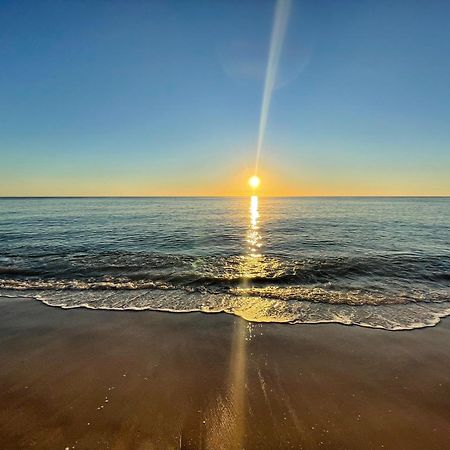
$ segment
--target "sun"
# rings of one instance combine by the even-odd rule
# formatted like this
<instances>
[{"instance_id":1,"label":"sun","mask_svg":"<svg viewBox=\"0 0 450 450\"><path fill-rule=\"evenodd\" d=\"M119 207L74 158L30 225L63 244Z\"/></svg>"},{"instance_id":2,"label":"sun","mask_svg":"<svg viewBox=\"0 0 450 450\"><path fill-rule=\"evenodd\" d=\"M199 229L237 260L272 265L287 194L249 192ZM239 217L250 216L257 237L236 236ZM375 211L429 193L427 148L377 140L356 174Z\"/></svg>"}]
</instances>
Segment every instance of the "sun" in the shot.
<instances>
[{"instance_id":1,"label":"sun","mask_svg":"<svg viewBox=\"0 0 450 450\"><path fill-rule=\"evenodd\" d=\"M258 188L260 184L261 179L257 176L255 175L251 177L250 177L248 181L248 184L254 189Z\"/></svg>"}]
</instances>

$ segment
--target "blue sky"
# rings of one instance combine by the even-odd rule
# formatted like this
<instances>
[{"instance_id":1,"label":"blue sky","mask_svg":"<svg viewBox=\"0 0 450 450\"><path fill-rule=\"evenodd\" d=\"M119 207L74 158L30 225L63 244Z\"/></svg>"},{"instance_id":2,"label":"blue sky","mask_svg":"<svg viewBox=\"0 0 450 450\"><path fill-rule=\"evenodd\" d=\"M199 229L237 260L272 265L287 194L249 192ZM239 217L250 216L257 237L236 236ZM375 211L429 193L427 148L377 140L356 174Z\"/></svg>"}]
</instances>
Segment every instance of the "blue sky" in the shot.
<instances>
[{"instance_id":1,"label":"blue sky","mask_svg":"<svg viewBox=\"0 0 450 450\"><path fill-rule=\"evenodd\" d=\"M230 195L246 193L246 179L253 170L265 67L273 18L274 2L264 1L0 1L0 195ZM274 195L450 195L450 3L445 1L293 1L277 84L273 95L261 165L264 193Z\"/></svg>"}]
</instances>

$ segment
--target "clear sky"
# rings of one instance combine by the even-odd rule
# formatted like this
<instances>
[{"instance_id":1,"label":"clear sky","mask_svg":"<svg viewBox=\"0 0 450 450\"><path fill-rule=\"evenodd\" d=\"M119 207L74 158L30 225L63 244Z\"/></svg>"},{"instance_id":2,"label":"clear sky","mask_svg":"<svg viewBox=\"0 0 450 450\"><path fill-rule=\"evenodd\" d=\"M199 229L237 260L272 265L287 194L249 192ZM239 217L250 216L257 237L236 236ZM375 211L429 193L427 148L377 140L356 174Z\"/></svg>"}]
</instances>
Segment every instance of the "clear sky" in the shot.
<instances>
[{"instance_id":1,"label":"clear sky","mask_svg":"<svg viewBox=\"0 0 450 450\"><path fill-rule=\"evenodd\" d=\"M263 84L274 9L274 1L154 1L0 0L0 195L235 195L247 193L246 178L253 173ZM269 195L450 195L450 1L405 0L293 1L276 89L273 95L264 147L261 156L262 192Z\"/></svg>"}]
</instances>

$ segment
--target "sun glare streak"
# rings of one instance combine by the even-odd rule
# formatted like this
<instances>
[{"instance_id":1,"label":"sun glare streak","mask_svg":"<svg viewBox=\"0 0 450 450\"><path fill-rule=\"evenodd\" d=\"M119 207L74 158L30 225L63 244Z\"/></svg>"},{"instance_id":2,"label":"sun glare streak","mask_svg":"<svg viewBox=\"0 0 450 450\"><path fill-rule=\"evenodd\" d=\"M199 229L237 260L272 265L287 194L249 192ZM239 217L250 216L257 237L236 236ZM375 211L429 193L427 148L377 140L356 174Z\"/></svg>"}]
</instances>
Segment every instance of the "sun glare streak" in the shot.
<instances>
[{"instance_id":1,"label":"sun glare streak","mask_svg":"<svg viewBox=\"0 0 450 450\"><path fill-rule=\"evenodd\" d=\"M291 0L277 0L270 43L270 47L265 80L260 118L257 146L255 169L255 175L258 171L260 157L264 139L268 116L273 89L275 84L282 47L286 31L289 13L291 6Z\"/></svg>"}]
</instances>

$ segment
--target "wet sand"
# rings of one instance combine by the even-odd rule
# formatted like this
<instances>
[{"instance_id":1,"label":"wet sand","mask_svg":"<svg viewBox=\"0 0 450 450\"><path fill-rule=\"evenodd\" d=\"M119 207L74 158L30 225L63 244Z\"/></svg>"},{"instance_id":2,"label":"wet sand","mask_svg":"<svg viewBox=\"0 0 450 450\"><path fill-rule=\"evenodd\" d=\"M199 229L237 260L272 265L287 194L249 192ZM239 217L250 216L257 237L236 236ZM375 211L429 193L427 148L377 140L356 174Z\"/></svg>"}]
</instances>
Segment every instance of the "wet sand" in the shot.
<instances>
[{"instance_id":1,"label":"wet sand","mask_svg":"<svg viewBox=\"0 0 450 450\"><path fill-rule=\"evenodd\" d=\"M400 332L392 332L329 324L305 325L252 324L225 314L96 311L79 309L69 310L48 307L34 300L0 298L0 449L7 449L237 449L409 449L450 449L450 320L446 319L434 328Z\"/></svg>"}]
</instances>

